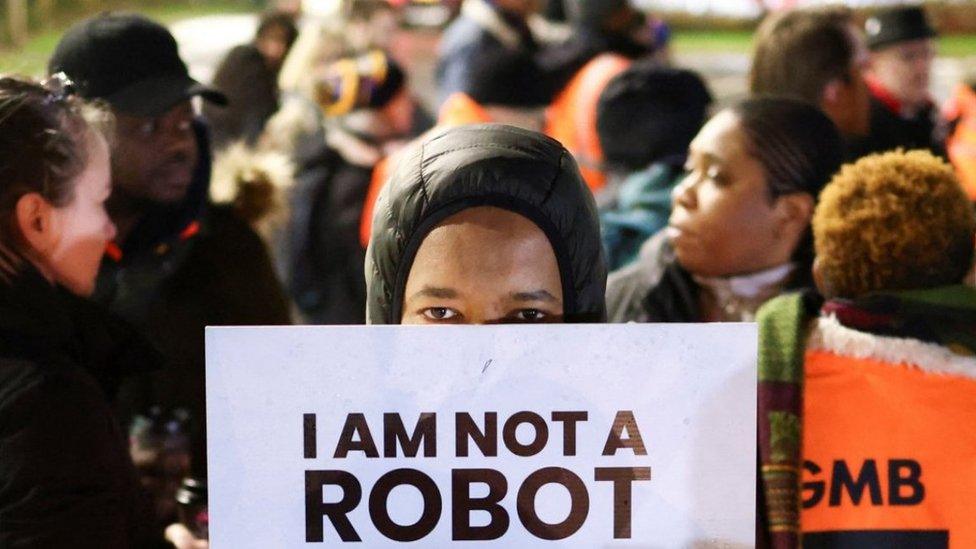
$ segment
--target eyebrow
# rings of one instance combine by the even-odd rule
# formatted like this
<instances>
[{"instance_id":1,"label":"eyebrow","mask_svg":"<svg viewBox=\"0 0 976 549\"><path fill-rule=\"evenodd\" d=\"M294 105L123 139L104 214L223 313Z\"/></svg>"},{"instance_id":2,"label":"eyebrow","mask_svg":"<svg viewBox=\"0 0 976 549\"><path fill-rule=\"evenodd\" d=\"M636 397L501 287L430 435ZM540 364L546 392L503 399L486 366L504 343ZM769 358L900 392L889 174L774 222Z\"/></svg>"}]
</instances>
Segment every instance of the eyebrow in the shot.
<instances>
[{"instance_id":1,"label":"eyebrow","mask_svg":"<svg viewBox=\"0 0 976 549\"><path fill-rule=\"evenodd\" d=\"M708 151L696 151L696 154L708 163L711 164L717 164L724 165L726 162L725 158L714 152Z\"/></svg>"},{"instance_id":2,"label":"eyebrow","mask_svg":"<svg viewBox=\"0 0 976 549\"><path fill-rule=\"evenodd\" d=\"M427 297L441 299L455 299L458 297L458 293L455 289L447 288L433 287L427 286L412 295L410 299L415 299L421 297Z\"/></svg>"},{"instance_id":3,"label":"eyebrow","mask_svg":"<svg viewBox=\"0 0 976 549\"><path fill-rule=\"evenodd\" d=\"M540 301L553 303L557 303L560 301L547 290L541 289L536 291L526 292L516 292L509 295L516 301L523 302Z\"/></svg>"}]
</instances>

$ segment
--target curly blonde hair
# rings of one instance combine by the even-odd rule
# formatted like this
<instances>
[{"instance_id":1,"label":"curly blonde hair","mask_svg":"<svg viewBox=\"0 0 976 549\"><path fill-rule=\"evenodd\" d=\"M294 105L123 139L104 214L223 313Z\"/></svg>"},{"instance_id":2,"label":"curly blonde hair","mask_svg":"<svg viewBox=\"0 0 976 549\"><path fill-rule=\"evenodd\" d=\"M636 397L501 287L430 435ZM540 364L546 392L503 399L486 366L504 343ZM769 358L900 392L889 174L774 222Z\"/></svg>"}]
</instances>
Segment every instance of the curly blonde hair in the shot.
<instances>
[{"instance_id":1,"label":"curly blonde hair","mask_svg":"<svg viewBox=\"0 0 976 549\"><path fill-rule=\"evenodd\" d=\"M962 282L973 262L976 219L973 209L949 165L926 151L899 151L867 156L844 167L823 190L812 221L818 269L832 297L854 298L872 292L929 288Z\"/></svg>"}]
</instances>

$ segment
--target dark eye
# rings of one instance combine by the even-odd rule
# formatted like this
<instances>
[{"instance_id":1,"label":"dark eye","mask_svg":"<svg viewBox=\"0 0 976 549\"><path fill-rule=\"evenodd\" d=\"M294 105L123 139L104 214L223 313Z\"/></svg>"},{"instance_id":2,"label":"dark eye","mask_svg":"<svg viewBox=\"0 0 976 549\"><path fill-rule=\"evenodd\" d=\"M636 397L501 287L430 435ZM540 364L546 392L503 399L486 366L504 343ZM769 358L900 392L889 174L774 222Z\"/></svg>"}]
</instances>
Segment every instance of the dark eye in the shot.
<instances>
[{"instance_id":1,"label":"dark eye","mask_svg":"<svg viewBox=\"0 0 976 549\"><path fill-rule=\"evenodd\" d=\"M137 130L138 133L143 136L150 136L154 134L158 126L156 120L150 120L141 123L138 125Z\"/></svg>"},{"instance_id":2,"label":"dark eye","mask_svg":"<svg viewBox=\"0 0 976 549\"><path fill-rule=\"evenodd\" d=\"M537 309L523 309L516 312L515 318L518 320L531 322L543 320L548 317L548 314Z\"/></svg>"},{"instance_id":3,"label":"dark eye","mask_svg":"<svg viewBox=\"0 0 976 549\"><path fill-rule=\"evenodd\" d=\"M714 166L710 166L705 175L710 179L721 185L727 183L728 179L725 173L717 166L712 165Z\"/></svg>"},{"instance_id":4,"label":"dark eye","mask_svg":"<svg viewBox=\"0 0 976 549\"><path fill-rule=\"evenodd\" d=\"M424 317L430 320L439 321L452 320L459 316L458 312L452 309L444 307L432 307L424 310L423 313Z\"/></svg>"}]
</instances>

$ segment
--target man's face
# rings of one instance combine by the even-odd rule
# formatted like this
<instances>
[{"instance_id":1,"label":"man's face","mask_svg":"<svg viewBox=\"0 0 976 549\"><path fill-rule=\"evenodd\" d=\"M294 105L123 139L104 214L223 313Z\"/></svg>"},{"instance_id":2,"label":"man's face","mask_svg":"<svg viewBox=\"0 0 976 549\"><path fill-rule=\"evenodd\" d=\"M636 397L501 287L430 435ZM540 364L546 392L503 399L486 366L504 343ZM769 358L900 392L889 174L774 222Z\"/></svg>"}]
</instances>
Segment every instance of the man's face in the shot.
<instances>
[{"instance_id":1,"label":"man's face","mask_svg":"<svg viewBox=\"0 0 976 549\"><path fill-rule=\"evenodd\" d=\"M462 211L448 218L428 234L419 248L406 282L401 324L464 324L550 322L559 322L563 314L563 297L559 267L552 246L543 231L531 221L521 215L493 207L474 207Z\"/></svg>"},{"instance_id":2,"label":"man's face","mask_svg":"<svg viewBox=\"0 0 976 549\"><path fill-rule=\"evenodd\" d=\"M871 53L870 73L907 108L912 109L922 107L930 101L929 88L932 65L936 52L935 42L929 38L898 43Z\"/></svg>"},{"instance_id":3,"label":"man's face","mask_svg":"<svg viewBox=\"0 0 976 549\"><path fill-rule=\"evenodd\" d=\"M846 78L837 82L832 92L826 94L823 101L822 108L834 122L842 134L846 136L863 136L868 134L870 129L870 103L869 92L864 77L864 73L868 68L870 61L869 53L860 30L852 24L848 29L854 50Z\"/></svg>"},{"instance_id":4,"label":"man's face","mask_svg":"<svg viewBox=\"0 0 976 549\"><path fill-rule=\"evenodd\" d=\"M127 197L138 201L164 205L177 203L183 200L192 182L193 173L198 161L197 144L192 124L194 114L190 102L186 101L156 117L142 117L117 112L117 139L112 151L112 169L113 191Z\"/></svg>"},{"instance_id":5,"label":"man's face","mask_svg":"<svg viewBox=\"0 0 976 549\"><path fill-rule=\"evenodd\" d=\"M268 66L273 72L277 72L281 67L290 48L288 30L281 26L273 25L263 31L256 41L256 46L258 50L264 58Z\"/></svg>"}]
</instances>

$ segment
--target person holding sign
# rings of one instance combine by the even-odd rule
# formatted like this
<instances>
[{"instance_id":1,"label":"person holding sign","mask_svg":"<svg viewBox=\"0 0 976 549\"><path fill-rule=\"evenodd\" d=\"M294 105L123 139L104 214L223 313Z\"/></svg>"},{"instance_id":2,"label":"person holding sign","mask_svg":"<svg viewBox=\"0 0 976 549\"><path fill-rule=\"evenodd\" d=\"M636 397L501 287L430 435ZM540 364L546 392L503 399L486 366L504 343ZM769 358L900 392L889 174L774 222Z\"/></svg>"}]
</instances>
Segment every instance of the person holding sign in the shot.
<instances>
[{"instance_id":1,"label":"person holding sign","mask_svg":"<svg viewBox=\"0 0 976 549\"><path fill-rule=\"evenodd\" d=\"M607 302L611 322L665 322L750 321L763 302L787 290L811 287L810 270L812 251L809 222L819 192L840 165L843 150L836 126L819 109L799 100L761 97L748 99L716 115L702 128L689 147L687 175L672 193L673 206L668 227L650 238L642 247L635 261L609 276Z\"/></svg>"},{"instance_id":2,"label":"person holding sign","mask_svg":"<svg viewBox=\"0 0 976 549\"><path fill-rule=\"evenodd\" d=\"M536 322L599 322L605 319L604 295L606 280L595 202L570 154L557 141L531 131L500 125L475 125L437 131L406 153L380 196L375 210L372 235L367 253L367 322L371 324L470 324Z\"/></svg>"},{"instance_id":3,"label":"person holding sign","mask_svg":"<svg viewBox=\"0 0 976 549\"><path fill-rule=\"evenodd\" d=\"M874 547L950 547L976 547L972 500L976 493L976 409L976 289L962 284L972 264L976 217L949 165L925 151L898 152L866 157L844 168L824 190L812 221L816 254L814 277L824 300L811 296L784 296L769 303L759 313L760 339L759 428L761 547Z\"/></svg>"}]
</instances>

